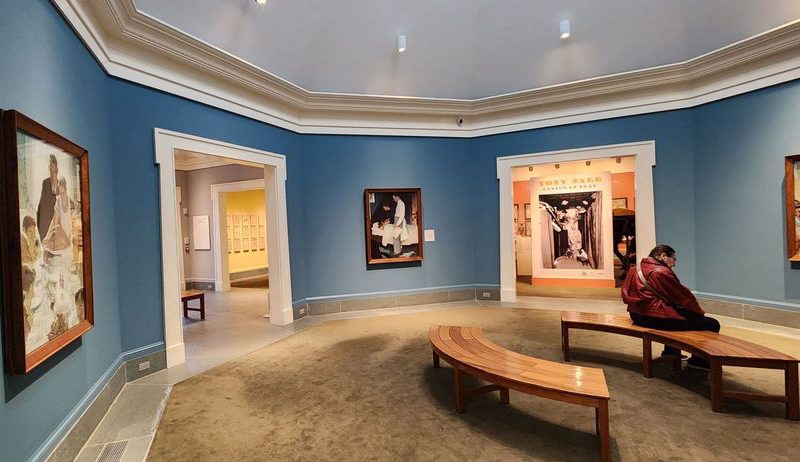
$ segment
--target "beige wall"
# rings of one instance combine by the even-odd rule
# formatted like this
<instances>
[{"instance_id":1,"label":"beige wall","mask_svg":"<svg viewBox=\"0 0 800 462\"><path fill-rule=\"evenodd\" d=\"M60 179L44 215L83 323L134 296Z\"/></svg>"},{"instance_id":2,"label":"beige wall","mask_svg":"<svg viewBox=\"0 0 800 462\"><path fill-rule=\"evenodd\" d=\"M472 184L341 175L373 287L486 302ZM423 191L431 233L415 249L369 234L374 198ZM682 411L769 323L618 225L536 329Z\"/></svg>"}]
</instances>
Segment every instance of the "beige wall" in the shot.
<instances>
[{"instance_id":1,"label":"beige wall","mask_svg":"<svg viewBox=\"0 0 800 462\"><path fill-rule=\"evenodd\" d=\"M265 221L266 214L264 189L224 193L228 218L235 215L252 217L257 215L261 224L256 226L260 237L260 228L264 228L266 238L266 225ZM266 247L262 250L253 251L250 245L243 246L237 253L232 245L228 248L229 273L259 269L268 267ZM233 236L229 235L229 241L233 240Z\"/></svg>"}]
</instances>

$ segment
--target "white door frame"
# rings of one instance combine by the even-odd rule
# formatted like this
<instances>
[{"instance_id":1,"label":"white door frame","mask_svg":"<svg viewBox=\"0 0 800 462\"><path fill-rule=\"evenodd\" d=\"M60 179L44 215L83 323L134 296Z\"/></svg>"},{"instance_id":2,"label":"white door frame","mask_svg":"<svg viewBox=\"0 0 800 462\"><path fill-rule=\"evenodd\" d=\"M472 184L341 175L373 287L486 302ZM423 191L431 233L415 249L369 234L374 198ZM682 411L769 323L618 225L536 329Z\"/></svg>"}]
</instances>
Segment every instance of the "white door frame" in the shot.
<instances>
[{"instance_id":1,"label":"white door frame","mask_svg":"<svg viewBox=\"0 0 800 462\"><path fill-rule=\"evenodd\" d=\"M497 157L497 177L499 181L500 266L501 301L516 302L516 271L514 250L513 201L513 185L512 168L516 167L622 156L635 156L635 177L636 229L637 249L650 249L656 245L656 236L652 168L656 165L654 140L639 142L536 153L501 157ZM641 261L642 253L637 251L637 259Z\"/></svg>"},{"instance_id":2,"label":"white door frame","mask_svg":"<svg viewBox=\"0 0 800 462\"><path fill-rule=\"evenodd\" d=\"M179 286L181 290L185 290L185 282L186 280L183 254L184 252L182 221L181 199L182 195L181 187L177 185L176 190L176 229L180 258L178 258L179 272Z\"/></svg>"},{"instance_id":3,"label":"white door frame","mask_svg":"<svg viewBox=\"0 0 800 462\"><path fill-rule=\"evenodd\" d=\"M212 226L214 241L219 244L214 247L215 251L214 258L215 284L215 290L219 292L230 291L230 279L228 259L223 257L228 255L227 242L227 222L223 222L220 218L226 216L225 210L227 206L224 200L220 200L220 193L254 190L264 190L266 203L266 192L264 189L264 180L248 180L236 182L215 184L211 184L212 213ZM267 240L267 245L269 245L269 236L266 236Z\"/></svg>"},{"instance_id":4,"label":"white door frame","mask_svg":"<svg viewBox=\"0 0 800 462\"><path fill-rule=\"evenodd\" d=\"M266 217L267 234L274 237L268 240L268 254L269 266L275 270L271 276L269 296L270 318L272 324L285 325L293 322L286 199L286 165L285 156L264 151L162 129L154 128L155 161L160 167L160 201L164 322L167 368L185 362L185 350L183 340L182 317L179 282L178 258L182 258L181 247L177 241L175 207L175 166L174 151L178 149L261 164L265 166Z\"/></svg>"}]
</instances>

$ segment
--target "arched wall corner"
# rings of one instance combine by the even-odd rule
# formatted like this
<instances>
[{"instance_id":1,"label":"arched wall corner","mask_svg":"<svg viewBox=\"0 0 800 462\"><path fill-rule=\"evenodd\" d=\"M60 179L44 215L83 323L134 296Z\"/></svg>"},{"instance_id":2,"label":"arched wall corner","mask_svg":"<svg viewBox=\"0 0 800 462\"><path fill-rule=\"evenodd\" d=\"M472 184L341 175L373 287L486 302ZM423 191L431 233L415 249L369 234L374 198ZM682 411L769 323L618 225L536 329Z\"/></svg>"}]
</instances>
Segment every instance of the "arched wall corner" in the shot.
<instances>
[{"instance_id":1,"label":"arched wall corner","mask_svg":"<svg viewBox=\"0 0 800 462\"><path fill-rule=\"evenodd\" d=\"M179 149L265 165L264 185L267 209L266 219L267 235L276 237L267 239L269 265L271 269L269 299L271 324L286 325L293 322L290 264L285 182L287 177L285 156L273 153L162 129L154 128L155 163L160 166L159 173L162 267L165 348L168 368L185 362L185 349L183 339L178 268L178 258L182 258L180 252L180 244L176 238L175 193L175 169L174 150Z\"/></svg>"},{"instance_id":2,"label":"arched wall corner","mask_svg":"<svg viewBox=\"0 0 800 462\"><path fill-rule=\"evenodd\" d=\"M516 277L514 248L513 209L513 187L512 168L531 165L557 163L621 156L635 156L635 198L637 206L636 221L636 237L640 248L653 248L656 244L655 211L653 185L653 168L656 163L654 140L639 142L535 153L497 157L497 178L499 182L500 274L500 291L501 301L510 302L516 301Z\"/></svg>"}]
</instances>

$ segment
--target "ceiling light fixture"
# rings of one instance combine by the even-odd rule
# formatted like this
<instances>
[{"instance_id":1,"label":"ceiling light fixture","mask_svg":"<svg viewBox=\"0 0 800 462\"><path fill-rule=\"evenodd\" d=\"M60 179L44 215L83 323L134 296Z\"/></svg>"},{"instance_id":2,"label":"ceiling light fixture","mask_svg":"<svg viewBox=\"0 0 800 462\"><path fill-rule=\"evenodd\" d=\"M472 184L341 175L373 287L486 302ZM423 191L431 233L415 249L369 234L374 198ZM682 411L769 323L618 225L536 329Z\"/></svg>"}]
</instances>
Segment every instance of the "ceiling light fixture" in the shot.
<instances>
[{"instance_id":1,"label":"ceiling light fixture","mask_svg":"<svg viewBox=\"0 0 800 462\"><path fill-rule=\"evenodd\" d=\"M560 38L562 39L566 39L570 37L570 21L566 19L560 22Z\"/></svg>"},{"instance_id":2,"label":"ceiling light fixture","mask_svg":"<svg viewBox=\"0 0 800 462\"><path fill-rule=\"evenodd\" d=\"M255 0L256 3L260 5L265 5L267 2L267 0Z\"/></svg>"},{"instance_id":3,"label":"ceiling light fixture","mask_svg":"<svg viewBox=\"0 0 800 462\"><path fill-rule=\"evenodd\" d=\"M591 166L591 161L586 161L585 164L587 166Z\"/></svg>"},{"instance_id":4,"label":"ceiling light fixture","mask_svg":"<svg viewBox=\"0 0 800 462\"><path fill-rule=\"evenodd\" d=\"M405 52L407 47L407 42L406 35L399 35L396 40L397 44L397 50L400 54L401 53Z\"/></svg>"}]
</instances>

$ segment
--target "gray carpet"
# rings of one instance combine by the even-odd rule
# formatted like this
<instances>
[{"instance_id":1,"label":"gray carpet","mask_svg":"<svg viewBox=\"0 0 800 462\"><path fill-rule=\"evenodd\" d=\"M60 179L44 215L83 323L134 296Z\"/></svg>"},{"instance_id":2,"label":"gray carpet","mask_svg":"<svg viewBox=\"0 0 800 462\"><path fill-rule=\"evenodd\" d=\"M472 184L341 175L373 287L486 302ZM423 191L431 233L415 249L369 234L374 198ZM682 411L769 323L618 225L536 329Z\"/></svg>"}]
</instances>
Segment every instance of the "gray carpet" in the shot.
<instances>
[{"instance_id":1,"label":"gray carpet","mask_svg":"<svg viewBox=\"0 0 800 462\"><path fill-rule=\"evenodd\" d=\"M465 415L454 412L451 368L433 369L427 331L431 323L482 326L490 339L510 349L552 360L560 360L559 316L557 312L479 307L330 322L310 329L175 385L150 451L150 460L548 460L597 460L599 454L592 409L511 392L511 405L501 405L495 393L471 399ZM676 374L665 364L656 366L656 378L646 379L640 375L640 342L634 339L608 334L576 331L572 336L575 363L604 368L612 398L610 405L612 450L614 460L647 461L751 460L758 461L795 460L800 424L783 419L783 406L775 403L730 403L726 414L712 414L708 397L707 374L690 369ZM783 376L773 371L731 368L725 372L727 387L781 393ZM800 356L800 345L794 340L730 328L724 332Z\"/></svg>"}]
</instances>

